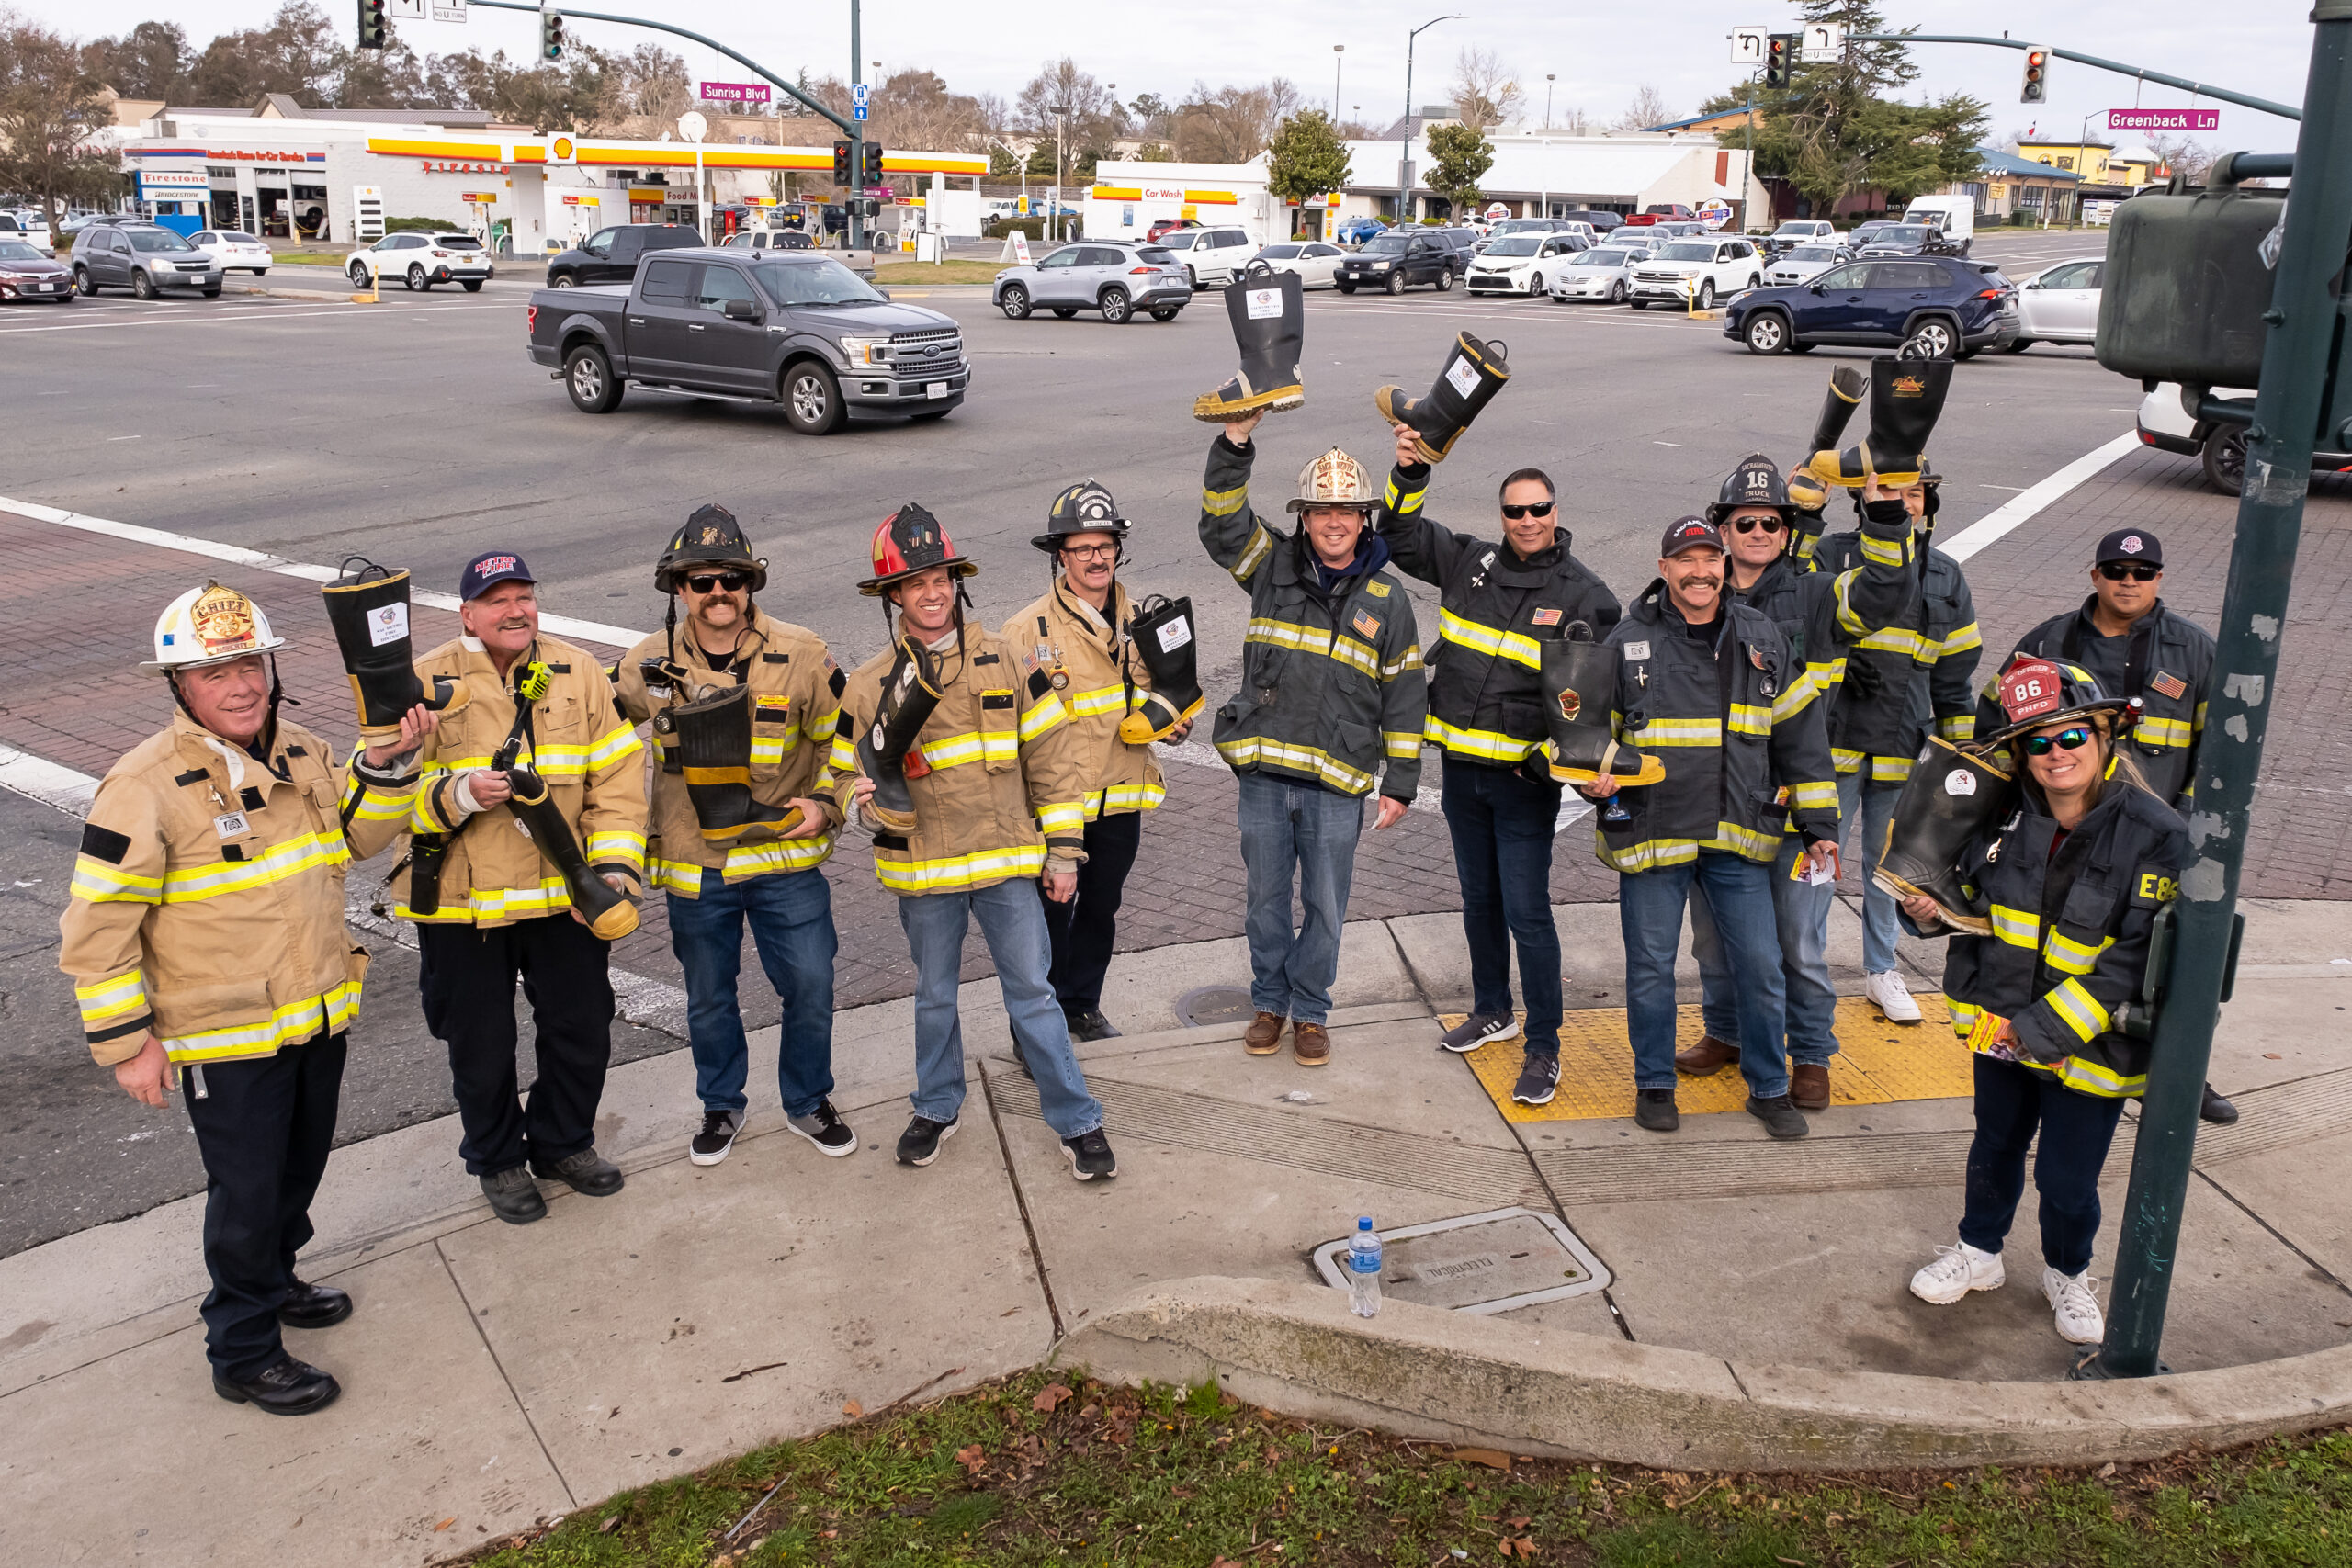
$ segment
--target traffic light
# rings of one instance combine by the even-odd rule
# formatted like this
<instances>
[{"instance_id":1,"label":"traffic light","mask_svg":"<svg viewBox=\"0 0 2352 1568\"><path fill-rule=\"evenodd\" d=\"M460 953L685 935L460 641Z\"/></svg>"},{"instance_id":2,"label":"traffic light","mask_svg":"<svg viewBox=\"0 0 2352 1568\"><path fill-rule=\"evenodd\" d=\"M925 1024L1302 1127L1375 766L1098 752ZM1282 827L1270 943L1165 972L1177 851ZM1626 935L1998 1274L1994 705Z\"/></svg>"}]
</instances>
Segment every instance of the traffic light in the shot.
<instances>
[{"instance_id":1,"label":"traffic light","mask_svg":"<svg viewBox=\"0 0 2352 1568\"><path fill-rule=\"evenodd\" d=\"M540 54L544 61L555 61L561 57L567 41L565 19L560 13L549 8L543 8L539 14Z\"/></svg>"},{"instance_id":2,"label":"traffic light","mask_svg":"<svg viewBox=\"0 0 2352 1568\"><path fill-rule=\"evenodd\" d=\"M387 0L358 0L357 49L384 51L388 46Z\"/></svg>"},{"instance_id":3,"label":"traffic light","mask_svg":"<svg viewBox=\"0 0 2352 1568\"><path fill-rule=\"evenodd\" d=\"M860 163L857 183L862 190L880 186L884 178L883 169L884 151L877 141L865 141L859 143Z\"/></svg>"},{"instance_id":4,"label":"traffic light","mask_svg":"<svg viewBox=\"0 0 2352 1568\"><path fill-rule=\"evenodd\" d=\"M836 187L846 188L853 184L852 151L850 142L838 140L833 145L833 162L832 179Z\"/></svg>"},{"instance_id":5,"label":"traffic light","mask_svg":"<svg viewBox=\"0 0 2352 1568\"><path fill-rule=\"evenodd\" d=\"M2047 84L2050 52L2046 47L2034 47L2026 51L2022 81L2020 102L2027 104L2041 104L2047 101Z\"/></svg>"},{"instance_id":6,"label":"traffic light","mask_svg":"<svg viewBox=\"0 0 2352 1568\"><path fill-rule=\"evenodd\" d=\"M1773 34L1767 37L1763 85L1769 89L1784 89L1789 85L1791 63L1796 51L1798 34Z\"/></svg>"}]
</instances>

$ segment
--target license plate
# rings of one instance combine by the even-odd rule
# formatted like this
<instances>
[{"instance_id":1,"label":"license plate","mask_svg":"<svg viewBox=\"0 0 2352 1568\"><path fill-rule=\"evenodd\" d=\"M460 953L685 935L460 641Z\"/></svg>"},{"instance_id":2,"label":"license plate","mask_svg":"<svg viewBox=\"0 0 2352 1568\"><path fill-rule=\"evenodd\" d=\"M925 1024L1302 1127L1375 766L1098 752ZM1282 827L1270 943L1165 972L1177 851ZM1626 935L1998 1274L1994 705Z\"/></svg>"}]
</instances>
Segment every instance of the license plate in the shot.
<instances>
[{"instance_id":1,"label":"license plate","mask_svg":"<svg viewBox=\"0 0 2352 1568\"><path fill-rule=\"evenodd\" d=\"M948 384L943 380L927 384L925 389L925 398L934 400L946 398L949 393Z\"/></svg>"}]
</instances>

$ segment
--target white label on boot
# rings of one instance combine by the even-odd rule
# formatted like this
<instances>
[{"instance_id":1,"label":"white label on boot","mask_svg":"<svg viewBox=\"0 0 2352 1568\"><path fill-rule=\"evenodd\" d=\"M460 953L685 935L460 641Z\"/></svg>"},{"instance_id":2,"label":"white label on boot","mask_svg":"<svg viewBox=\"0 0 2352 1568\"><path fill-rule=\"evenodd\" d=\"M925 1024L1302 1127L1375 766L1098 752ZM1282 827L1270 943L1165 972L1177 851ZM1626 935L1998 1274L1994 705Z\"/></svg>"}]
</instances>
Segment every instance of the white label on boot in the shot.
<instances>
[{"instance_id":1,"label":"white label on boot","mask_svg":"<svg viewBox=\"0 0 2352 1568\"><path fill-rule=\"evenodd\" d=\"M1170 652L1186 645L1193 640L1188 620L1182 616L1165 624L1156 630L1157 639L1163 652Z\"/></svg>"},{"instance_id":2,"label":"white label on boot","mask_svg":"<svg viewBox=\"0 0 2352 1568\"><path fill-rule=\"evenodd\" d=\"M1977 781L1974 775L1967 770L1955 768L1947 774L1944 784L1947 794L1954 796L1972 795L1976 792Z\"/></svg>"},{"instance_id":3,"label":"white label on boot","mask_svg":"<svg viewBox=\"0 0 2352 1568\"><path fill-rule=\"evenodd\" d=\"M409 607L405 603L395 603L381 606L372 613L369 618L371 646L381 647L410 636Z\"/></svg>"},{"instance_id":4,"label":"white label on boot","mask_svg":"<svg viewBox=\"0 0 2352 1568\"><path fill-rule=\"evenodd\" d=\"M1465 357L1456 361L1445 374L1445 380L1465 398L1472 396L1476 390L1479 381L1477 368L1474 362Z\"/></svg>"},{"instance_id":5,"label":"white label on boot","mask_svg":"<svg viewBox=\"0 0 2352 1568\"><path fill-rule=\"evenodd\" d=\"M1247 316L1250 320L1279 318L1283 312L1283 293L1278 288L1250 289L1247 295Z\"/></svg>"}]
</instances>

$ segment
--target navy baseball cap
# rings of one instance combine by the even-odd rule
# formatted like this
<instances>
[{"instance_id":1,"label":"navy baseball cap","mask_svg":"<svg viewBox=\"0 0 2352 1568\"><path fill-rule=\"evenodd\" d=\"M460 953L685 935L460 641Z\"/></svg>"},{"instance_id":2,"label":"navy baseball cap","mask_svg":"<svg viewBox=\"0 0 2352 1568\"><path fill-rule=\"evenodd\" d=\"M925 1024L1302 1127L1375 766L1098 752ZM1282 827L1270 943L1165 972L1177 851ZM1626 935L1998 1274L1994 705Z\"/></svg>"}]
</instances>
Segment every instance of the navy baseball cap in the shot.
<instances>
[{"instance_id":1,"label":"navy baseball cap","mask_svg":"<svg viewBox=\"0 0 2352 1568\"><path fill-rule=\"evenodd\" d=\"M1702 547L1712 548L1720 553L1727 553L1721 533L1715 525L1701 516L1690 515L1677 520L1668 528L1661 542L1660 558L1670 558L1690 548Z\"/></svg>"},{"instance_id":2,"label":"navy baseball cap","mask_svg":"<svg viewBox=\"0 0 2352 1568\"><path fill-rule=\"evenodd\" d=\"M461 576L458 598L469 601L478 598L494 584L508 581L535 583L537 579L520 556L510 552L489 552L477 557L468 564Z\"/></svg>"},{"instance_id":3,"label":"navy baseball cap","mask_svg":"<svg viewBox=\"0 0 2352 1568\"><path fill-rule=\"evenodd\" d=\"M2125 528L2109 532L2100 539L2094 560L2094 566L2118 562L2138 562L2162 569L2164 562L2161 544L2157 536L2144 529Z\"/></svg>"}]
</instances>

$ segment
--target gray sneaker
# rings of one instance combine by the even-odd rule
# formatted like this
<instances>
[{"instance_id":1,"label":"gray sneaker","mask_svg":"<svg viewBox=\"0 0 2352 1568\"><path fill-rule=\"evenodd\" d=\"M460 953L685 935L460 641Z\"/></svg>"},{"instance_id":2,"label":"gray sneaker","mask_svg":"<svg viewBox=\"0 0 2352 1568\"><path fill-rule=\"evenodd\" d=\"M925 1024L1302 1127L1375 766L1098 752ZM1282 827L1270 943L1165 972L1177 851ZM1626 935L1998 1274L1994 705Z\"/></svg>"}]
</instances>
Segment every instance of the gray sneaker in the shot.
<instances>
[{"instance_id":1,"label":"gray sneaker","mask_svg":"<svg viewBox=\"0 0 2352 1568\"><path fill-rule=\"evenodd\" d=\"M1554 1099L1560 1070L1559 1057L1556 1053L1532 1050L1526 1053L1522 1068L1512 1091L1511 1097L1514 1103L1530 1106L1542 1106Z\"/></svg>"},{"instance_id":2,"label":"gray sneaker","mask_svg":"<svg viewBox=\"0 0 2352 1568\"><path fill-rule=\"evenodd\" d=\"M793 1132L808 1140L827 1156L841 1157L853 1154L856 1148L856 1136L827 1099L810 1114L788 1117L788 1125Z\"/></svg>"},{"instance_id":3,"label":"gray sneaker","mask_svg":"<svg viewBox=\"0 0 2352 1568\"><path fill-rule=\"evenodd\" d=\"M1442 1035L1440 1043L1443 1049L1457 1054L1464 1054L1476 1050L1492 1041L1510 1038L1520 1032L1514 1014L1486 1014L1473 1013L1462 1022Z\"/></svg>"},{"instance_id":4,"label":"gray sneaker","mask_svg":"<svg viewBox=\"0 0 2352 1568\"><path fill-rule=\"evenodd\" d=\"M726 1158L737 1135L744 1123L744 1112L738 1111L718 1111L707 1110L700 1131L690 1142L689 1156L693 1165L704 1167L715 1166Z\"/></svg>"}]
</instances>

